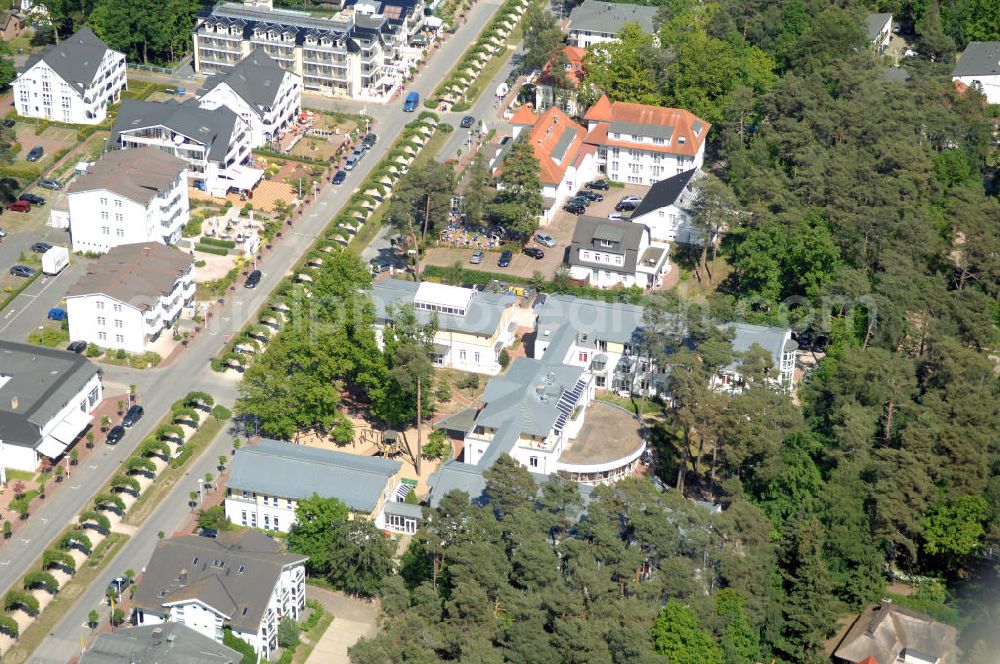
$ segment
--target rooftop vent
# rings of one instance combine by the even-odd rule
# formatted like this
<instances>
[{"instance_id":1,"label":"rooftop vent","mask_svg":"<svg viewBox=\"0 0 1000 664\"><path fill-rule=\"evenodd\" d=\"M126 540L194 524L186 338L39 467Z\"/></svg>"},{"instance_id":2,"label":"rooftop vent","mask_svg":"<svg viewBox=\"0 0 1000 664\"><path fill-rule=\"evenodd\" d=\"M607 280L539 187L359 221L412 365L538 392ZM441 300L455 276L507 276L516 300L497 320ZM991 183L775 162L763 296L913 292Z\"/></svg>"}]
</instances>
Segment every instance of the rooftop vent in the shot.
<instances>
[{"instance_id":1,"label":"rooftop vent","mask_svg":"<svg viewBox=\"0 0 1000 664\"><path fill-rule=\"evenodd\" d=\"M11 410L17 410L17 409L19 405L19 400L17 395L13 395L10 400L10 404Z\"/></svg>"}]
</instances>

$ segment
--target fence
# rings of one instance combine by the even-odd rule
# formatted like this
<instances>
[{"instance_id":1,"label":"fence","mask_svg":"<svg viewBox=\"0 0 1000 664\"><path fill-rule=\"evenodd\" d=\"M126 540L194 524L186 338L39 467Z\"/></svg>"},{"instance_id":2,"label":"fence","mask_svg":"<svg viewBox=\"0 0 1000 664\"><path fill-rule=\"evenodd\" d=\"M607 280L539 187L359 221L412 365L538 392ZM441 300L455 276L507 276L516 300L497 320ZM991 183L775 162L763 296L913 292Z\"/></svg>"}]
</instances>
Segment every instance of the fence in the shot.
<instances>
[{"instance_id":1,"label":"fence","mask_svg":"<svg viewBox=\"0 0 1000 664\"><path fill-rule=\"evenodd\" d=\"M139 63L127 62L127 69L139 71L143 71L171 75L177 75L181 70L190 65L190 57L185 57L173 67L166 67Z\"/></svg>"}]
</instances>

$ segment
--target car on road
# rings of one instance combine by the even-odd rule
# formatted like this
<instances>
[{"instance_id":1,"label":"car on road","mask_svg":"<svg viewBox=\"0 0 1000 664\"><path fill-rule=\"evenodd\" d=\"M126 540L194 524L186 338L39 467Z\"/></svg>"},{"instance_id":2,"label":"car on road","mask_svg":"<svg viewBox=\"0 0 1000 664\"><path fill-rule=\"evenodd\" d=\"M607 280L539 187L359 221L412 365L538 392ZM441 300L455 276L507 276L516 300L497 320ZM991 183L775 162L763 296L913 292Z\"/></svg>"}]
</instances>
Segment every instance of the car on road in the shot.
<instances>
[{"instance_id":1,"label":"car on road","mask_svg":"<svg viewBox=\"0 0 1000 664\"><path fill-rule=\"evenodd\" d=\"M420 96L418 92L414 91L409 93L405 99L403 107L403 112L414 112L416 109L420 101Z\"/></svg>"},{"instance_id":2,"label":"car on road","mask_svg":"<svg viewBox=\"0 0 1000 664\"><path fill-rule=\"evenodd\" d=\"M606 180L596 180L590 182L585 185L587 189L592 189L604 191L608 191L610 188L610 183Z\"/></svg>"},{"instance_id":3,"label":"car on road","mask_svg":"<svg viewBox=\"0 0 1000 664\"><path fill-rule=\"evenodd\" d=\"M532 247L528 247L523 250L524 254L534 259L539 260L544 258L544 251L541 249Z\"/></svg>"},{"instance_id":4,"label":"car on road","mask_svg":"<svg viewBox=\"0 0 1000 664\"><path fill-rule=\"evenodd\" d=\"M568 202L564 207L564 210L572 214L580 215L585 214L586 210L585 206L581 205L572 202Z\"/></svg>"},{"instance_id":5,"label":"car on road","mask_svg":"<svg viewBox=\"0 0 1000 664\"><path fill-rule=\"evenodd\" d=\"M556 242L554 238L549 235L542 233L536 233L534 238L536 242L543 245L543 246L551 248L556 246Z\"/></svg>"},{"instance_id":6,"label":"car on road","mask_svg":"<svg viewBox=\"0 0 1000 664\"><path fill-rule=\"evenodd\" d=\"M366 148L370 148L374 146L378 139L377 135L373 133L369 133L365 135L362 143Z\"/></svg>"},{"instance_id":7,"label":"car on road","mask_svg":"<svg viewBox=\"0 0 1000 664\"><path fill-rule=\"evenodd\" d=\"M109 445L115 445L124 437L126 430L122 425L113 426L106 437L106 443Z\"/></svg>"},{"instance_id":8,"label":"car on road","mask_svg":"<svg viewBox=\"0 0 1000 664\"><path fill-rule=\"evenodd\" d=\"M51 249L52 249L52 245L48 243L44 242L37 242L31 245L31 249L33 252L43 254Z\"/></svg>"},{"instance_id":9,"label":"car on road","mask_svg":"<svg viewBox=\"0 0 1000 664\"><path fill-rule=\"evenodd\" d=\"M360 149L355 149L346 160L344 166L344 171L352 171L364 156L365 151Z\"/></svg>"},{"instance_id":10,"label":"car on road","mask_svg":"<svg viewBox=\"0 0 1000 664\"><path fill-rule=\"evenodd\" d=\"M27 278L33 277L36 273L36 270L27 266L23 265L15 265L10 268L10 275Z\"/></svg>"},{"instance_id":11,"label":"car on road","mask_svg":"<svg viewBox=\"0 0 1000 664\"><path fill-rule=\"evenodd\" d=\"M475 251L472 255L470 259L470 264L480 264L485 256L485 251Z\"/></svg>"},{"instance_id":12,"label":"car on road","mask_svg":"<svg viewBox=\"0 0 1000 664\"><path fill-rule=\"evenodd\" d=\"M583 189L577 192L577 197L586 198L594 202L599 202L603 201L603 195L595 191L589 190L587 189Z\"/></svg>"},{"instance_id":13,"label":"car on road","mask_svg":"<svg viewBox=\"0 0 1000 664\"><path fill-rule=\"evenodd\" d=\"M23 200L19 200L7 206L8 211L21 212L28 213L31 209L31 203L27 201Z\"/></svg>"},{"instance_id":14,"label":"car on road","mask_svg":"<svg viewBox=\"0 0 1000 664\"><path fill-rule=\"evenodd\" d=\"M138 405L133 405L128 410L123 418L122 425L127 428L130 428L144 416L144 410L142 406Z\"/></svg>"},{"instance_id":15,"label":"car on road","mask_svg":"<svg viewBox=\"0 0 1000 664\"><path fill-rule=\"evenodd\" d=\"M337 185L342 184L345 180L347 176L346 171L338 170L334 175L331 180L331 184Z\"/></svg>"},{"instance_id":16,"label":"car on road","mask_svg":"<svg viewBox=\"0 0 1000 664\"><path fill-rule=\"evenodd\" d=\"M69 344L66 349L67 351L79 354L84 352L88 348L88 343L83 341L74 341Z\"/></svg>"},{"instance_id":17,"label":"car on road","mask_svg":"<svg viewBox=\"0 0 1000 664\"><path fill-rule=\"evenodd\" d=\"M119 576L110 581L107 586L107 590L112 591L112 590L116 593L123 591L133 582L127 577L123 576Z\"/></svg>"},{"instance_id":18,"label":"car on road","mask_svg":"<svg viewBox=\"0 0 1000 664\"><path fill-rule=\"evenodd\" d=\"M39 181L39 186L46 189L53 190L61 190L63 187L62 183L55 179L50 178L46 178Z\"/></svg>"},{"instance_id":19,"label":"car on road","mask_svg":"<svg viewBox=\"0 0 1000 664\"><path fill-rule=\"evenodd\" d=\"M27 162L35 162L39 160L44 154L44 148L41 146L36 146L30 150L26 158Z\"/></svg>"},{"instance_id":20,"label":"car on road","mask_svg":"<svg viewBox=\"0 0 1000 664\"><path fill-rule=\"evenodd\" d=\"M258 284L262 276L261 270L254 270L249 273L244 284L245 288L251 289L255 288Z\"/></svg>"},{"instance_id":21,"label":"car on road","mask_svg":"<svg viewBox=\"0 0 1000 664\"><path fill-rule=\"evenodd\" d=\"M475 122L475 118L470 115L465 115L460 122L460 127L467 129L472 127Z\"/></svg>"},{"instance_id":22,"label":"car on road","mask_svg":"<svg viewBox=\"0 0 1000 664\"><path fill-rule=\"evenodd\" d=\"M23 200L28 202L33 205L37 205L41 206L46 204L46 199L42 197L35 194L29 193L22 193L18 198L18 200Z\"/></svg>"},{"instance_id":23,"label":"car on road","mask_svg":"<svg viewBox=\"0 0 1000 664\"><path fill-rule=\"evenodd\" d=\"M67 317L67 312L63 309L58 307L54 307L49 310L47 316L48 320L59 321L64 321Z\"/></svg>"},{"instance_id":24,"label":"car on road","mask_svg":"<svg viewBox=\"0 0 1000 664\"><path fill-rule=\"evenodd\" d=\"M509 266L512 259L512 252L509 250L504 250L499 258L497 263L498 267L505 268Z\"/></svg>"}]
</instances>

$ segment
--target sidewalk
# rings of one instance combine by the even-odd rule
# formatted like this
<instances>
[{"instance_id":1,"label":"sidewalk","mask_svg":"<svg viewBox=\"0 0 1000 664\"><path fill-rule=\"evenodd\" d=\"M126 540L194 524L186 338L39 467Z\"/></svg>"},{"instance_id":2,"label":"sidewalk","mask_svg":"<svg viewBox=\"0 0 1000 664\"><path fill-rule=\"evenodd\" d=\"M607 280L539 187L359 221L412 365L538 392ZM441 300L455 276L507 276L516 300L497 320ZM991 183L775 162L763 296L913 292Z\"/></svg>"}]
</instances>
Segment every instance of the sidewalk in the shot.
<instances>
[{"instance_id":1,"label":"sidewalk","mask_svg":"<svg viewBox=\"0 0 1000 664\"><path fill-rule=\"evenodd\" d=\"M378 602L348 597L342 593L307 585L306 590L306 598L318 600L326 610L334 614L334 620L316 644L305 664L350 664L346 651L362 637L373 637L377 632Z\"/></svg>"}]
</instances>

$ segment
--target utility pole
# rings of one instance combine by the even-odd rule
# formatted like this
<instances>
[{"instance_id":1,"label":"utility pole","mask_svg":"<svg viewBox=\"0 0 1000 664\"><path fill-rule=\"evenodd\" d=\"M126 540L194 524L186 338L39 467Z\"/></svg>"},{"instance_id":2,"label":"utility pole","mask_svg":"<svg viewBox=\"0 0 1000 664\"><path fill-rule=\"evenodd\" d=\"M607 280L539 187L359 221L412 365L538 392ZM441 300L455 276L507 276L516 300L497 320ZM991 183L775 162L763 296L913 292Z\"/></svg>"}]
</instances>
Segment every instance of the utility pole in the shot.
<instances>
[{"instance_id":1,"label":"utility pole","mask_svg":"<svg viewBox=\"0 0 1000 664\"><path fill-rule=\"evenodd\" d=\"M422 452L422 435L421 430L422 410L421 406L422 400L421 384L422 384L421 378L417 376L416 385L417 383L417 410L416 431L417 439L417 451L415 459L415 469L419 480Z\"/></svg>"}]
</instances>

